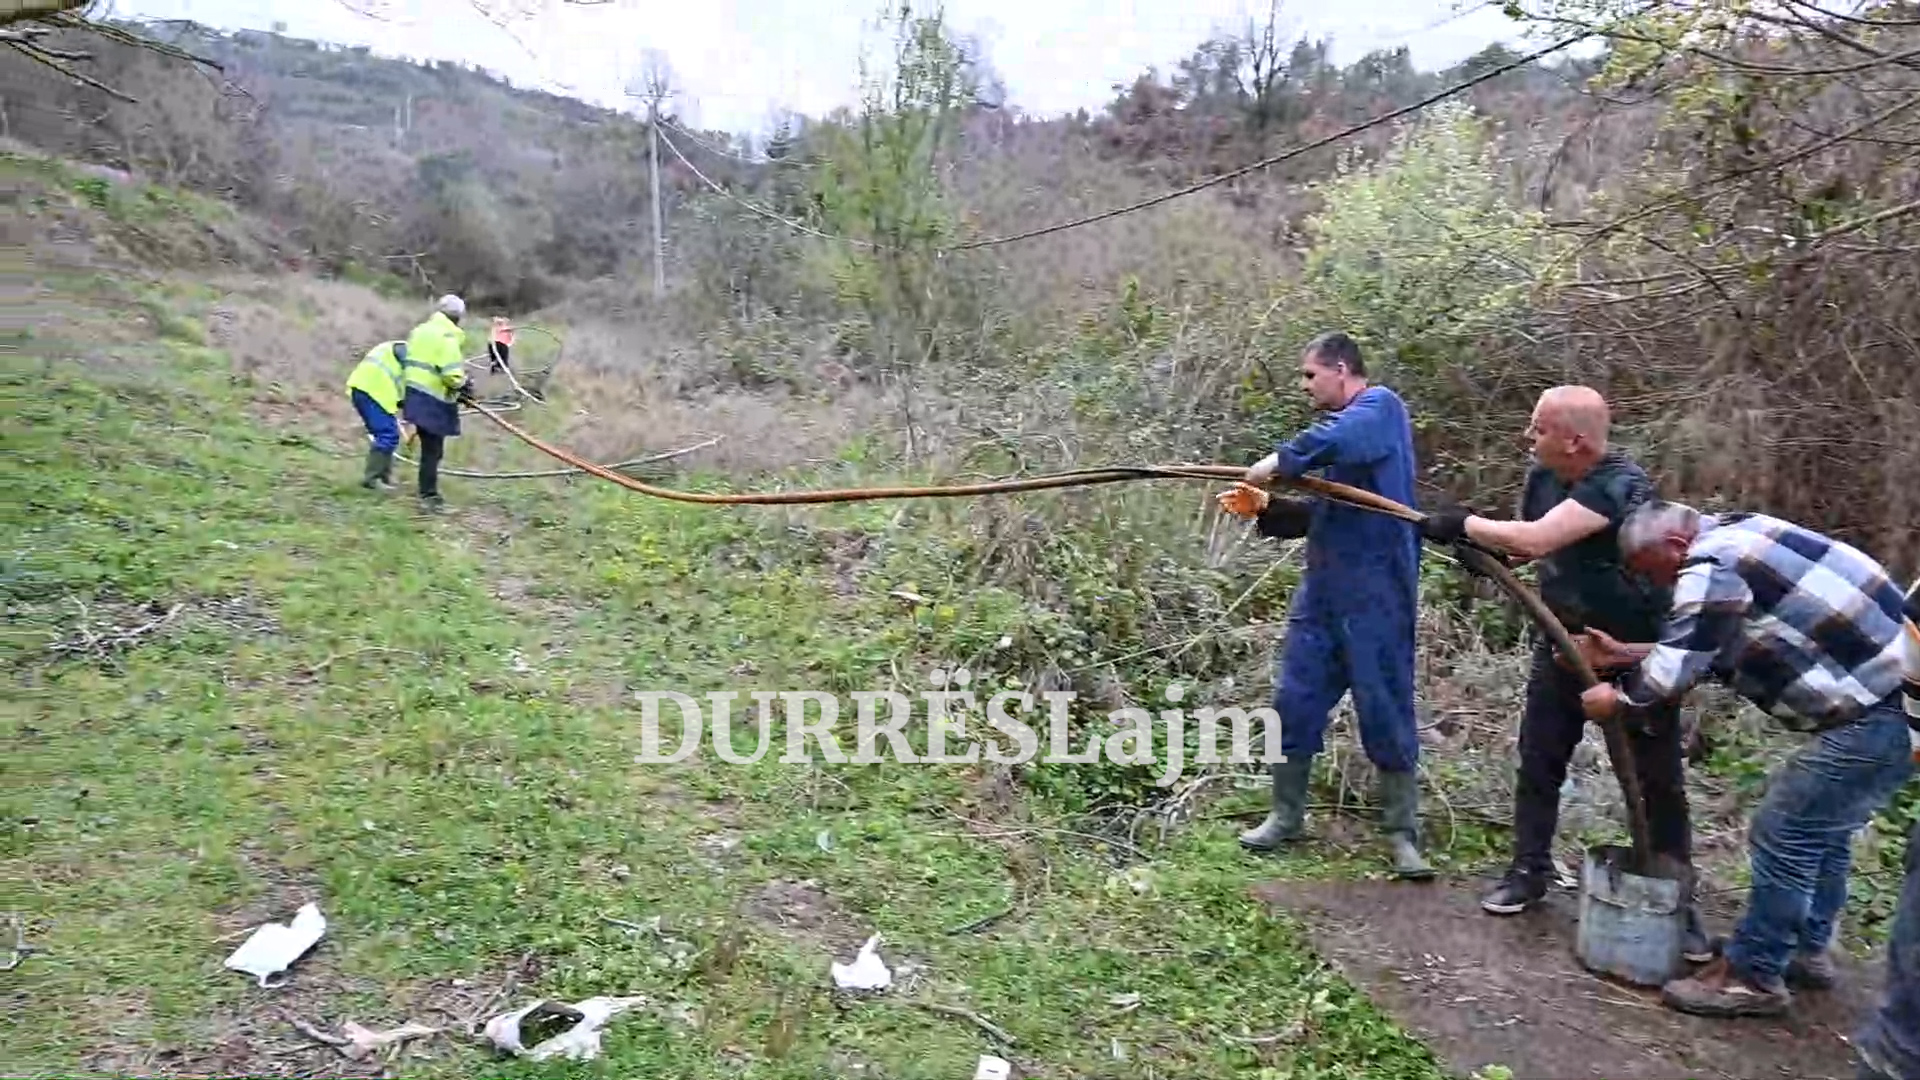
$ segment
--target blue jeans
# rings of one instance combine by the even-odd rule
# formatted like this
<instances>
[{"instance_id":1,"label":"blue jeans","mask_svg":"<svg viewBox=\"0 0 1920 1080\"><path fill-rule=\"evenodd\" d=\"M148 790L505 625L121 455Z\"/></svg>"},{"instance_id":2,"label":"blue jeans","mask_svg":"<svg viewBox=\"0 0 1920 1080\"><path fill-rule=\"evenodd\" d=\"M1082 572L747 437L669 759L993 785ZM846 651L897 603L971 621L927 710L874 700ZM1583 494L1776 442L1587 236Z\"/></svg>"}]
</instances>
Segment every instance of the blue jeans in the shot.
<instances>
[{"instance_id":1,"label":"blue jeans","mask_svg":"<svg viewBox=\"0 0 1920 1080\"><path fill-rule=\"evenodd\" d=\"M374 450L390 454L398 448L400 433L397 416L385 411L363 391L356 388L352 392L352 401L367 430L373 437Z\"/></svg>"},{"instance_id":2,"label":"blue jeans","mask_svg":"<svg viewBox=\"0 0 1920 1080\"><path fill-rule=\"evenodd\" d=\"M1817 734L1776 773L1749 830L1751 885L1748 906L1724 952L1735 971L1757 984L1776 987L1794 950L1814 952L1830 945L1836 918L1847 898L1852 838L1910 777L1913 769L1908 729L1896 694L1877 705L1859 720Z\"/></svg>"},{"instance_id":3,"label":"blue jeans","mask_svg":"<svg viewBox=\"0 0 1920 1080\"><path fill-rule=\"evenodd\" d=\"M1905 862L1905 876L1900 900L1890 937L1885 997L1879 1010L1868 1019L1855 1037L1855 1045L1895 1080L1920 1080L1920 820L1909 834Z\"/></svg>"}]
</instances>

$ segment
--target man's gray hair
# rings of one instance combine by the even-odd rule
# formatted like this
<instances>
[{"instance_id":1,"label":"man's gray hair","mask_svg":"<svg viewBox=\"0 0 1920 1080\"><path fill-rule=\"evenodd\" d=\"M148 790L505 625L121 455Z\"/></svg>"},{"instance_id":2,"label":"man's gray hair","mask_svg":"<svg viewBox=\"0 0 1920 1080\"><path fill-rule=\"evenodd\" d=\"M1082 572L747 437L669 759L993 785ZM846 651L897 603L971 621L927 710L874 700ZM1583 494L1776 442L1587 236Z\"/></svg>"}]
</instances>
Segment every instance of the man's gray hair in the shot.
<instances>
[{"instance_id":1,"label":"man's gray hair","mask_svg":"<svg viewBox=\"0 0 1920 1080\"><path fill-rule=\"evenodd\" d=\"M1672 535L1692 536L1698 534L1702 515L1694 508L1683 503L1655 500L1650 500L1633 509L1622 522L1618 537L1620 550L1623 556L1629 556Z\"/></svg>"}]
</instances>

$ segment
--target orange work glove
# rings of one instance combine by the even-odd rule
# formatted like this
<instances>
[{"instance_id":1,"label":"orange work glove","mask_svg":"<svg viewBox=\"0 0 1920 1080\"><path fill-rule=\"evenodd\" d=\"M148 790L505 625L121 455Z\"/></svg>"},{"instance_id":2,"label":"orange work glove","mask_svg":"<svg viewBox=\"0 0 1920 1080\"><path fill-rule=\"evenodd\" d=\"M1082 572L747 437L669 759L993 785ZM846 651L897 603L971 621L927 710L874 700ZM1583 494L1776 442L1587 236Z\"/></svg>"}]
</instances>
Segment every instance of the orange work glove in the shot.
<instances>
[{"instance_id":1,"label":"orange work glove","mask_svg":"<svg viewBox=\"0 0 1920 1080\"><path fill-rule=\"evenodd\" d=\"M1249 519L1257 517L1268 505L1270 497L1269 492L1240 481L1233 489L1220 493L1217 497L1219 504L1224 511Z\"/></svg>"}]
</instances>

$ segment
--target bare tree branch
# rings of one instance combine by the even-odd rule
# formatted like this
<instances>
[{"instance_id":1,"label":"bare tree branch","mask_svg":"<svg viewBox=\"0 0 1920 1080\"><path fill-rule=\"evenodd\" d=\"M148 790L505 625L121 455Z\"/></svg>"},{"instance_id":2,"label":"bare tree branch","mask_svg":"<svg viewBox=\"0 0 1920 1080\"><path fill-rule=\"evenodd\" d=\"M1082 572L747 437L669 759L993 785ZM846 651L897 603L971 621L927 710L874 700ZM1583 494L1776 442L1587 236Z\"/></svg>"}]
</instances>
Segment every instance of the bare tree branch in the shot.
<instances>
[{"instance_id":1,"label":"bare tree branch","mask_svg":"<svg viewBox=\"0 0 1920 1080\"><path fill-rule=\"evenodd\" d=\"M145 49L167 57L219 71L224 69L218 62L189 52L170 43L131 32L117 25L90 20L70 13L63 13L47 20L53 25L76 30L81 30L129 47Z\"/></svg>"},{"instance_id":2,"label":"bare tree branch","mask_svg":"<svg viewBox=\"0 0 1920 1080\"><path fill-rule=\"evenodd\" d=\"M88 54L50 51L36 46L30 41L5 40L1 42L37 63L47 67L81 84L101 91L117 99L130 104L136 103L136 99L72 68L67 61L89 59Z\"/></svg>"},{"instance_id":3,"label":"bare tree branch","mask_svg":"<svg viewBox=\"0 0 1920 1080\"><path fill-rule=\"evenodd\" d=\"M65 48L53 48L41 42L48 34L62 30L93 35L122 46L149 50L160 55L221 71L220 64L171 45L130 31L119 26L95 20L82 13L92 0L0 0L0 44L75 82L100 91L123 102L135 103L137 99L74 68L72 64L92 60L91 53Z\"/></svg>"}]
</instances>

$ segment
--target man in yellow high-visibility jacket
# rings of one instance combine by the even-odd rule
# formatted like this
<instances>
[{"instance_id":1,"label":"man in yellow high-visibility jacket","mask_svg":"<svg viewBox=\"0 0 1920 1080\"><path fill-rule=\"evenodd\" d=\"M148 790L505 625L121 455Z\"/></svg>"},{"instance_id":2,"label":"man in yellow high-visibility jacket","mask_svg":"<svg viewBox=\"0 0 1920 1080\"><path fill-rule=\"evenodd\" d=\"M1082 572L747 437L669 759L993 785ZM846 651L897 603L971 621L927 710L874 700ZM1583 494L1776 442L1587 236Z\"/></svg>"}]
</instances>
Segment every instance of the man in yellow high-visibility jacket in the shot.
<instances>
[{"instance_id":1,"label":"man in yellow high-visibility jacket","mask_svg":"<svg viewBox=\"0 0 1920 1080\"><path fill-rule=\"evenodd\" d=\"M459 404L472 398L472 387L464 368L464 334L458 325L465 313L464 301L451 293L438 299L435 313L412 330L405 344L403 416L414 426L420 445L418 494L429 510L439 511L443 505L437 482L439 464L444 450L444 439L460 434Z\"/></svg>"},{"instance_id":2,"label":"man in yellow high-visibility jacket","mask_svg":"<svg viewBox=\"0 0 1920 1080\"><path fill-rule=\"evenodd\" d=\"M405 341L387 341L370 349L352 371L346 385L356 411L360 416L372 441L366 460L362 486L368 488L391 488L391 460L400 440L398 417L404 392L403 365L406 355Z\"/></svg>"}]
</instances>

